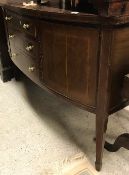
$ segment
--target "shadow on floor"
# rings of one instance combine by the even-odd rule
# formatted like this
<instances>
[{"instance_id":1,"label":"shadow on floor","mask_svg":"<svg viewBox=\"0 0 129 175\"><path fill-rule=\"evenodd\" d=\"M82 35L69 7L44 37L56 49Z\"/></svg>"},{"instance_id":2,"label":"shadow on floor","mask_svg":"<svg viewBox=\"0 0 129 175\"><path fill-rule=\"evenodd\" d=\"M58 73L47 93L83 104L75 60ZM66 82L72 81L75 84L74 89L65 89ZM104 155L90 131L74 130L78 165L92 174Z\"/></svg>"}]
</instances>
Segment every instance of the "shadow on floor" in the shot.
<instances>
[{"instance_id":1,"label":"shadow on floor","mask_svg":"<svg viewBox=\"0 0 129 175\"><path fill-rule=\"evenodd\" d=\"M63 139L66 139L64 136L67 135L67 139L71 142L76 145L79 149L91 158L92 156L92 164L93 162L93 157L95 161L95 144L93 140L93 139L95 135L95 115L78 108L69 103L64 100L59 98L54 95L47 92L43 90L36 85L25 77L24 78L23 76L22 81L24 85L28 102L32 107L34 111L40 119L48 125L53 132L55 132L61 137L63 137ZM119 122L119 117L114 117L116 118L112 120L116 121L111 125L110 130L108 134L108 140L114 142L115 139L118 133L120 123ZM128 115L129 113L127 110L127 115L123 115L122 117L126 116L124 117L127 119L129 119L127 116ZM116 131L112 132L115 127ZM109 154L106 154L106 160L108 155ZM65 132L66 134L63 133Z\"/></svg>"},{"instance_id":2,"label":"shadow on floor","mask_svg":"<svg viewBox=\"0 0 129 175\"><path fill-rule=\"evenodd\" d=\"M71 141L79 147L83 152L87 154L89 149L91 149L87 147L89 146L88 142L92 142L94 151L91 152L95 152L95 144L93 140L95 132L95 120L94 115L76 107L62 99L59 98L54 95L48 93L43 90L32 82L27 79L27 78L23 77L23 81L28 101L34 110L41 119L52 129L59 134L60 134L60 137L64 137L64 135L62 132L62 128L67 135L70 141ZM90 115L90 119L88 119L89 117ZM52 124L55 123L55 125Z\"/></svg>"}]
</instances>

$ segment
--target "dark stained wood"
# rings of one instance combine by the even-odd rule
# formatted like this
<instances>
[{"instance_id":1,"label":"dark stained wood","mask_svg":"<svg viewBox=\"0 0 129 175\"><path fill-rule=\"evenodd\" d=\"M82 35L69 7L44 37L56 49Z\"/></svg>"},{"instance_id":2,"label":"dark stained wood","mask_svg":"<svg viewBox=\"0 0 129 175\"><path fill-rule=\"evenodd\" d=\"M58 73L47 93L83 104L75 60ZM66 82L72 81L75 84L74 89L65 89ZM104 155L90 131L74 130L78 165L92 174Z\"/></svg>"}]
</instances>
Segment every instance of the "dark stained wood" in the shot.
<instances>
[{"instance_id":1,"label":"dark stained wood","mask_svg":"<svg viewBox=\"0 0 129 175\"><path fill-rule=\"evenodd\" d=\"M104 145L105 149L106 149L110 152L116 152L117 151L122 147L128 150L129 150L129 133L125 133L121 135L117 137L117 138L114 143L115 144L111 144L107 142L105 142L105 147Z\"/></svg>"},{"instance_id":2,"label":"dark stained wood","mask_svg":"<svg viewBox=\"0 0 129 175\"><path fill-rule=\"evenodd\" d=\"M86 13L81 12L77 14L71 14L71 10L61 9L59 5L55 7L51 6L38 6L38 5L35 7L30 6L28 7L23 6L22 3L10 3L10 0L8 3L4 3L1 1L0 0L0 4L10 10L15 10L15 12L20 13L21 13L27 16L36 17L42 19L54 21L57 20L61 22L69 22L70 24L73 23L78 23L92 25L100 24L107 25L111 24L112 25L121 25L121 24L129 22L129 16L127 15L126 14L126 19L124 15L118 16L107 16L103 15L99 16L95 14L88 13L84 12ZM29 14L28 12L29 10Z\"/></svg>"},{"instance_id":3,"label":"dark stained wood","mask_svg":"<svg viewBox=\"0 0 129 175\"><path fill-rule=\"evenodd\" d=\"M31 38L29 38L30 33L28 33L28 37L26 37L26 32L23 33L23 32L22 28L15 26L8 25L8 36L10 52L10 56L15 65L21 70L31 79L35 82L39 84L39 70L41 59L40 55L40 51L39 48L40 48L38 40L36 42L35 39L36 35L33 35L33 39ZM34 68L34 70L29 70L30 68ZM10 23L10 21L8 22L7 20L7 23ZM16 17L19 19L19 16ZM20 26L20 23L19 24Z\"/></svg>"},{"instance_id":4,"label":"dark stained wood","mask_svg":"<svg viewBox=\"0 0 129 175\"><path fill-rule=\"evenodd\" d=\"M105 138L109 114L120 109L129 104L129 97L121 95L125 88L124 79L125 75L129 73L129 26L128 1L117 1L113 0L107 1L98 0L85 2L80 0L78 4L74 3L72 7L67 8L62 6L61 1L55 0L50 2L47 6L24 7L21 2L12 1L0 2L0 3L4 10L3 14L5 19L5 25L8 44L11 59L22 72L41 87L85 109L96 114L96 169L99 171L102 165L102 161ZM91 13L89 14L88 9L82 10L81 4L87 4ZM79 13L77 14L72 13L78 9ZM33 46L28 50L27 46ZM12 17L9 21L7 17ZM29 27L26 27L28 23Z\"/></svg>"},{"instance_id":5,"label":"dark stained wood","mask_svg":"<svg viewBox=\"0 0 129 175\"><path fill-rule=\"evenodd\" d=\"M12 53L13 54L15 53L16 55L17 56L12 56L12 60L17 67L26 75L32 80L36 83L40 85L39 74L39 64L38 59L37 61L35 57L28 57L30 56L23 54L25 53L20 53L19 51L15 49L15 52ZM30 68L34 68L34 70L29 70ZM34 61L36 60L37 62Z\"/></svg>"},{"instance_id":6,"label":"dark stained wood","mask_svg":"<svg viewBox=\"0 0 129 175\"><path fill-rule=\"evenodd\" d=\"M9 28L13 28L11 27L18 29L20 28L20 24L19 26L21 18L20 15L18 16L15 14L7 10L5 14L4 15L4 19L5 17L8 27ZM7 19L6 20L6 18L7 18Z\"/></svg>"},{"instance_id":7,"label":"dark stained wood","mask_svg":"<svg viewBox=\"0 0 129 175\"><path fill-rule=\"evenodd\" d=\"M97 81L97 70L98 72L97 65L97 59L99 40L99 30L89 28L73 27L71 26L67 28L67 73L68 93L68 97L77 101L83 104L89 105L92 106L96 106L96 101Z\"/></svg>"},{"instance_id":8,"label":"dark stained wood","mask_svg":"<svg viewBox=\"0 0 129 175\"><path fill-rule=\"evenodd\" d=\"M43 77L43 82L50 88L66 96L67 91L66 72L66 32L66 28L64 25L60 25L49 23L42 23L42 49L41 47L43 54L43 74L42 79Z\"/></svg>"},{"instance_id":9,"label":"dark stained wood","mask_svg":"<svg viewBox=\"0 0 129 175\"><path fill-rule=\"evenodd\" d=\"M102 159L104 146L105 140L105 135L107 127L108 116L109 104L109 91L110 75L110 71L109 67L111 46L112 34L112 30L107 28L105 30L105 27L102 31L101 36L101 45L100 52L99 69L99 73L97 98L97 102L96 119L96 164L96 168L99 172L101 170L102 164Z\"/></svg>"},{"instance_id":10,"label":"dark stained wood","mask_svg":"<svg viewBox=\"0 0 129 175\"><path fill-rule=\"evenodd\" d=\"M22 33L18 30L10 28L8 28L8 33L10 37L12 36L12 38L9 39L11 47L11 48L13 47L18 49L19 50L21 51L19 52L24 52L24 53L33 57L38 57L39 55L39 50L40 44L38 44L39 42L34 40L30 38L25 37L26 35ZM21 39L22 37L22 41Z\"/></svg>"},{"instance_id":11,"label":"dark stained wood","mask_svg":"<svg viewBox=\"0 0 129 175\"><path fill-rule=\"evenodd\" d=\"M98 11L99 14L103 16L116 16L125 15L129 14L129 1L127 0L91 0L91 3L94 4L94 7L97 7Z\"/></svg>"},{"instance_id":12,"label":"dark stained wood","mask_svg":"<svg viewBox=\"0 0 129 175\"><path fill-rule=\"evenodd\" d=\"M99 32L94 29L85 29L77 27L67 26L57 24L53 26L52 22L48 24L43 22L42 26L43 30L43 36L42 34L43 42L42 44L43 48L43 61L44 65L43 79L44 82L48 87L61 92L69 98L81 103L85 105L94 106L96 105L96 100L95 96L97 87L97 59L96 59L98 52ZM89 47L90 44L93 47ZM90 68L92 64L92 70ZM94 50L94 52L91 51Z\"/></svg>"}]
</instances>

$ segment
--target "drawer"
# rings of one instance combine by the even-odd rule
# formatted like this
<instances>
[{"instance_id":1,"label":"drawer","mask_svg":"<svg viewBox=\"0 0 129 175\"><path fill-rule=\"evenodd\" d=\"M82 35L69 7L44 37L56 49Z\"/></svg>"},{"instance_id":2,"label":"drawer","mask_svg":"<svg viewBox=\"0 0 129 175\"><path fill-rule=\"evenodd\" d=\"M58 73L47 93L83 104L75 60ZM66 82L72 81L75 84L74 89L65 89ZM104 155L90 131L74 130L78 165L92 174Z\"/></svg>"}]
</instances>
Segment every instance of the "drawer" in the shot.
<instances>
[{"instance_id":1,"label":"drawer","mask_svg":"<svg viewBox=\"0 0 129 175\"><path fill-rule=\"evenodd\" d=\"M29 39L23 37L23 40L22 40L18 37L16 35L16 42L14 44L15 48L17 48L23 52L24 52L29 55L36 57L39 57L39 43Z\"/></svg>"},{"instance_id":2,"label":"drawer","mask_svg":"<svg viewBox=\"0 0 129 175\"><path fill-rule=\"evenodd\" d=\"M20 20L21 20L20 16L13 13L9 11L6 11L5 14L5 20L7 24L8 28L13 28L11 27L18 29L20 29Z\"/></svg>"},{"instance_id":3,"label":"drawer","mask_svg":"<svg viewBox=\"0 0 129 175\"><path fill-rule=\"evenodd\" d=\"M12 46L14 47L22 52L24 52L24 53L35 57L39 57L39 46L40 48L39 42L31 39L24 36L24 33L21 32L16 30L10 29L9 28L8 32L10 44L11 48Z\"/></svg>"},{"instance_id":4,"label":"drawer","mask_svg":"<svg viewBox=\"0 0 129 175\"><path fill-rule=\"evenodd\" d=\"M11 58L15 65L27 76L36 83L39 84L40 84L39 75L39 62L40 61L36 60L36 58L29 57L29 56L22 53L21 53L15 49L12 49L12 51Z\"/></svg>"},{"instance_id":5,"label":"drawer","mask_svg":"<svg viewBox=\"0 0 129 175\"><path fill-rule=\"evenodd\" d=\"M38 23L36 20L33 20L27 17L24 17L10 11L6 10L5 19L7 23L8 27L8 29L13 28L19 30L28 35L35 38L37 37Z\"/></svg>"},{"instance_id":6,"label":"drawer","mask_svg":"<svg viewBox=\"0 0 129 175\"><path fill-rule=\"evenodd\" d=\"M37 37L37 22L34 20L28 19L30 18L21 17L20 26L21 30L27 34L35 38Z\"/></svg>"}]
</instances>

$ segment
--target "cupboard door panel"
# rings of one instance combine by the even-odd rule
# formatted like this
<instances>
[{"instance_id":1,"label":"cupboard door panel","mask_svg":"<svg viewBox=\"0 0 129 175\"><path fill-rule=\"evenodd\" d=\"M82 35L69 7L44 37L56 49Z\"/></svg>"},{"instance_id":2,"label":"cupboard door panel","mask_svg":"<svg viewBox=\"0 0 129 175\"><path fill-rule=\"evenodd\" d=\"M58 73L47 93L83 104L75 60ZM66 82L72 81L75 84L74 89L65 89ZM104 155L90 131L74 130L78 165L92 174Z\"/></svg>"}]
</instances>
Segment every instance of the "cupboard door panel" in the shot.
<instances>
[{"instance_id":1,"label":"cupboard door panel","mask_svg":"<svg viewBox=\"0 0 129 175\"><path fill-rule=\"evenodd\" d=\"M66 25L60 24L44 23L42 34L42 39L43 63L43 74L42 79L47 86L55 91L64 95L71 99L84 105L96 106L96 101L97 81L98 61L97 57L98 53L99 31L97 29L77 27L77 26Z\"/></svg>"},{"instance_id":2,"label":"cupboard door panel","mask_svg":"<svg viewBox=\"0 0 129 175\"><path fill-rule=\"evenodd\" d=\"M43 56L43 79L44 83L50 88L62 94L66 95L67 86L66 83L66 32L63 26L64 25L57 25L49 23L44 23L42 38L43 42L42 44Z\"/></svg>"},{"instance_id":3,"label":"cupboard door panel","mask_svg":"<svg viewBox=\"0 0 129 175\"><path fill-rule=\"evenodd\" d=\"M73 28L71 27L68 32L67 37L67 60L68 64L67 65L68 87L68 96L73 99L82 103L83 104L88 105L95 106L96 102L95 96L96 98L97 78L97 58L98 38L99 34L97 30L93 29L75 27Z\"/></svg>"}]
</instances>

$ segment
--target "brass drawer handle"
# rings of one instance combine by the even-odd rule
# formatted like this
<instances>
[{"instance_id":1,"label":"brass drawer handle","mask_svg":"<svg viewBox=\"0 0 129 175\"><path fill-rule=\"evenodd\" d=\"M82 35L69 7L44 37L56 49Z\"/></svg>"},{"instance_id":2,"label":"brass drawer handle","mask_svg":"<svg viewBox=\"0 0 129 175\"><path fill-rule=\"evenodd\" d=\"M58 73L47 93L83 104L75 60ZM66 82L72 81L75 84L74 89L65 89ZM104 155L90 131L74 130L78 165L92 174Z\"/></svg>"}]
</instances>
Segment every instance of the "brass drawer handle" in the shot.
<instances>
[{"instance_id":1,"label":"brass drawer handle","mask_svg":"<svg viewBox=\"0 0 129 175\"><path fill-rule=\"evenodd\" d=\"M9 35L9 39L13 39L15 36L16 35Z\"/></svg>"},{"instance_id":2,"label":"brass drawer handle","mask_svg":"<svg viewBox=\"0 0 129 175\"><path fill-rule=\"evenodd\" d=\"M34 72L35 71L35 67L34 66L30 66L28 69L29 72Z\"/></svg>"},{"instance_id":3,"label":"brass drawer handle","mask_svg":"<svg viewBox=\"0 0 129 175\"><path fill-rule=\"evenodd\" d=\"M17 54L16 53L12 53L11 57L14 59L16 58Z\"/></svg>"},{"instance_id":4,"label":"brass drawer handle","mask_svg":"<svg viewBox=\"0 0 129 175\"><path fill-rule=\"evenodd\" d=\"M28 30L30 26L28 25L30 24L23 24L23 28L27 30L27 28Z\"/></svg>"},{"instance_id":5,"label":"brass drawer handle","mask_svg":"<svg viewBox=\"0 0 129 175\"><path fill-rule=\"evenodd\" d=\"M26 47L27 52L28 51L33 51L31 50L35 47L32 45L30 45Z\"/></svg>"},{"instance_id":6,"label":"brass drawer handle","mask_svg":"<svg viewBox=\"0 0 129 175\"><path fill-rule=\"evenodd\" d=\"M9 21L13 18L10 16L11 17L7 16L5 18L6 21Z\"/></svg>"}]
</instances>

